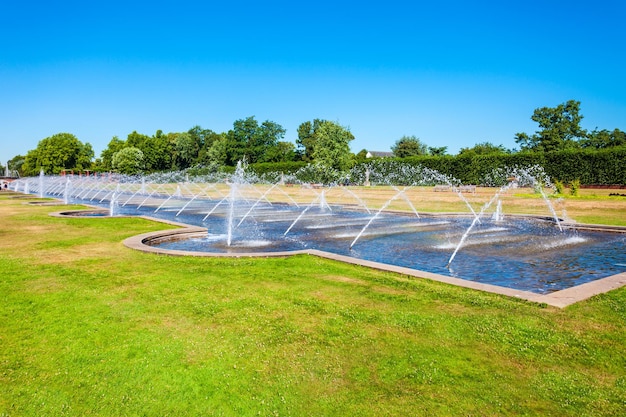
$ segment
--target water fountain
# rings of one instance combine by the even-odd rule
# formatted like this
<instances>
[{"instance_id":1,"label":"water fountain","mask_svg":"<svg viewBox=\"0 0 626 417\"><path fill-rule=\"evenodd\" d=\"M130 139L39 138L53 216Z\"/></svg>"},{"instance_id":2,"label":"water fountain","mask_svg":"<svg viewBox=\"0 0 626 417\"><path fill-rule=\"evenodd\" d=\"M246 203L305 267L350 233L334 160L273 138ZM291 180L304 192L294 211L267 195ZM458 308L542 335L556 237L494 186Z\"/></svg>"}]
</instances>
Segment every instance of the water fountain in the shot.
<instances>
[{"instance_id":1,"label":"water fountain","mask_svg":"<svg viewBox=\"0 0 626 417\"><path fill-rule=\"evenodd\" d=\"M195 251L240 254L255 252L279 252L312 249L475 281L545 293L624 271L625 235L572 231L562 226L549 199L535 176L519 171L509 175L516 178L488 195L481 193L482 206L478 213L471 207L480 199L474 195L471 202L459 192L458 183L432 171L427 171L427 184L438 183L449 185L468 210L456 215L434 215L420 211L420 201L427 197L429 188L415 181L403 188L388 185L384 189L395 194L377 206L367 202L366 194L376 195L382 175L368 168L367 177L373 184L364 190L358 187L326 186L320 190L307 184L293 185L292 178L284 184L260 182L246 173L244 164L239 164L235 173L209 183L174 176L162 179L111 177L73 179L50 176L46 177L45 195L62 197L66 204L72 201L108 207L110 215L144 215L177 221L204 228L207 232L201 236L195 235L189 238L161 239L158 244L161 248ZM518 218L512 215L503 216L504 195L517 186L534 187L548 206L545 216ZM395 200L406 202L403 212L387 211ZM485 216L493 205L497 206L492 216Z\"/></svg>"},{"instance_id":2,"label":"water fountain","mask_svg":"<svg viewBox=\"0 0 626 417\"><path fill-rule=\"evenodd\" d=\"M496 209L493 214L492 216L492 220L496 222L500 222L503 220L502 205L502 201L498 199L496 207Z\"/></svg>"},{"instance_id":3,"label":"water fountain","mask_svg":"<svg viewBox=\"0 0 626 417\"><path fill-rule=\"evenodd\" d=\"M65 184L63 196L64 203L67 205L69 204L71 193L71 181L68 177L65 182Z\"/></svg>"},{"instance_id":4,"label":"water fountain","mask_svg":"<svg viewBox=\"0 0 626 417\"><path fill-rule=\"evenodd\" d=\"M44 170L42 169L40 170L39 179L39 187L38 194L39 198L43 198L44 196Z\"/></svg>"}]
</instances>

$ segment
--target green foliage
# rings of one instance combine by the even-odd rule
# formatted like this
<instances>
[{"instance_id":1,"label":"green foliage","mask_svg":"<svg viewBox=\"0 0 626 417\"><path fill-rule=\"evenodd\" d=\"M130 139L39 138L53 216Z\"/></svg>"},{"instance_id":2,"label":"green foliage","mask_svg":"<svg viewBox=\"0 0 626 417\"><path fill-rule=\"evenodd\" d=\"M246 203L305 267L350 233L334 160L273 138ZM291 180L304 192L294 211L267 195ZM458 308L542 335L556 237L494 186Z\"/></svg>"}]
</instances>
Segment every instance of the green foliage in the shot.
<instances>
[{"instance_id":1,"label":"green foliage","mask_svg":"<svg viewBox=\"0 0 626 417\"><path fill-rule=\"evenodd\" d=\"M351 166L351 154L349 144L354 138L349 129L334 122L327 121L323 121L320 125L316 134L317 138L313 151L313 159L316 165L328 167L333 170L341 171L345 171Z\"/></svg>"},{"instance_id":2,"label":"green foliage","mask_svg":"<svg viewBox=\"0 0 626 417\"><path fill-rule=\"evenodd\" d=\"M498 154L504 154L511 153L502 145L495 145L489 142L483 142L477 144L470 148L461 148L458 155L469 155L473 156L477 155Z\"/></svg>"},{"instance_id":3,"label":"green foliage","mask_svg":"<svg viewBox=\"0 0 626 417\"><path fill-rule=\"evenodd\" d=\"M37 148L28 152L25 158L22 168L25 175L30 176L38 175L42 168L45 174L58 174L64 169L74 169L79 170L90 169L94 155L92 147L89 143L83 143L75 136L69 133L59 133L39 141Z\"/></svg>"},{"instance_id":4,"label":"green foliage","mask_svg":"<svg viewBox=\"0 0 626 417\"><path fill-rule=\"evenodd\" d=\"M298 150L301 154L303 162L311 162L313 159L313 155L315 144L317 140L317 133L320 126L325 120L319 119L314 119L313 122L306 121L299 125L297 130L298 136L296 143Z\"/></svg>"},{"instance_id":5,"label":"green foliage","mask_svg":"<svg viewBox=\"0 0 626 417\"><path fill-rule=\"evenodd\" d=\"M103 171L109 171L113 169L112 162L113 155L118 152L126 146L126 142L120 139L115 135L108 144L106 149L103 150L101 154L101 167Z\"/></svg>"},{"instance_id":6,"label":"green foliage","mask_svg":"<svg viewBox=\"0 0 626 417\"><path fill-rule=\"evenodd\" d=\"M420 139L415 136L403 136L395 142L391 149L395 157L402 158L413 156L426 155L428 154L428 148L426 144L422 143Z\"/></svg>"},{"instance_id":7,"label":"green foliage","mask_svg":"<svg viewBox=\"0 0 626 417\"><path fill-rule=\"evenodd\" d=\"M286 162L272 162L252 164L248 165L248 169L251 170L260 176L266 174L272 173L276 173L293 174L307 165L307 163L303 161L290 161Z\"/></svg>"},{"instance_id":8,"label":"green foliage","mask_svg":"<svg viewBox=\"0 0 626 417\"><path fill-rule=\"evenodd\" d=\"M531 119L539 124L540 130L535 134L530 136L525 133L518 133L515 139L517 143L521 145L522 149L544 152L558 151L578 147L579 145L577 141L586 137L586 132L579 126L583 116L579 114L580 108L580 101L570 100L565 103L561 104L554 108L546 107L539 108L535 110Z\"/></svg>"},{"instance_id":9,"label":"green foliage","mask_svg":"<svg viewBox=\"0 0 626 417\"><path fill-rule=\"evenodd\" d=\"M626 147L617 147L599 150L587 149L574 149L548 153L538 152L498 153L475 155L465 152L457 156L421 156L398 159L392 158L383 158L376 161L376 169L386 172L386 166L397 165L398 161L410 166L422 166L439 172L464 184L471 184L495 186L506 185L493 181L493 172L507 168L541 166L549 178L558 178L563 182L568 183L575 179L579 179L582 184L597 184L601 185L620 184L626 184L626 164L622 161L626 160ZM373 162L365 162L360 165L365 165Z\"/></svg>"},{"instance_id":10,"label":"green foliage","mask_svg":"<svg viewBox=\"0 0 626 417\"><path fill-rule=\"evenodd\" d=\"M554 189L555 189L554 193L557 195L562 195L564 191L564 185L562 181L558 180L553 180Z\"/></svg>"},{"instance_id":11,"label":"green foliage","mask_svg":"<svg viewBox=\"0 0 626 417\"><path fill-rule=\"evenodd\" d=\"M187 168L192 165L199 152L199 145L192 135L186 132L184 132L176 135L174 146L175 153L174 168L180 170Z\"/></svg>"},{"instance_id":12,"label":"green foliage","mask_svg":"<svg viewBox=\"0 0 626 417\"><path fill-rule=\"evenodd\" d=\"M428 151L429 155L436 156L441 156L446 155L447 151L447 146L442 146L440 147L428 147Z\"/></svg>"},{"instance_id":13,"label":"green foliage","mask_svg":"<svg viewBox=\"0 0 626 417\"><path fill-rule=\"evenodd\" d=\"M11 174L15 172L17 172L20 176L24 176L23 166L25 161L25 157L21 155L18 155L7 161L7 165Z\"/></svg>"},{"instance_id":14,"label":"green foliage","mask_svg":"<svg viewBox=\"0 0 626 417\"><path fill-rule=\"evenodd\" d=\"M144 158L144 170L148 172L152 172L168 170L172 167L175 153L173 150L173 145L168 136L157 134L157 135L145 138L138 148L143 152Z\"/></svg>"},{"instance_id":15,"label":"green foliage","mask_svg":"<svg viewBox=\"0 0 626 417\"><path fill-rule=\"evenodd\" d=\"M235 166L238 161L246 159L248 163L269 162L272 157L272 149L277 146L279 140L283 138L286 131L278 124L268 120L259 125L253 116L243 119L234 122L233 127L226 135L227 139L226 144L227 164Z\"/></svg>"},{"instance_id":16,"label":"green foliage","mask_svg":"<svg viewBox=\"0 0 626 417\"><path fill-rule=\"evenodd\" d=\"M118 172L124 174L133 175L142 172L145 166L144 161L144 154L140 149L130 146L132 147L125 147L113 155L112 162L112 168Z\"/></svg>"},{"instance_id":17,"label":"green foliage","mask_svg":"<svg viewBox=\"0 0 626 417\"><path fill-rule=\"evenodd\" d=\"M266 153L265 158L268 162L287 162L294 161L297 155L295 146L292 142L280 141L274 146L268 148Z\"/></svg>"},{"instance_id":18,"label":"green foliage","mask_svg":"<svg viewBox=\"0 0 626 417\"><path fill-rule=\"evenodd\" d=\"M597 129L589 133L581 142L581 146L585 148L603 149L622 146L626 146L626 133L617 128L610 132L605 129L598 131Z\"/></svg>"},{"instance_id":19,"label":"green foliage","mask_svg":"<svg viewBox=\"0 0 626 417\"><path fill-rule=\"evenodd\" d=\"M570 194L573 196L577 196L579 195L580 185L580 180L578 179L574 179L570 184Z\"/></svg>"}]
</instances>

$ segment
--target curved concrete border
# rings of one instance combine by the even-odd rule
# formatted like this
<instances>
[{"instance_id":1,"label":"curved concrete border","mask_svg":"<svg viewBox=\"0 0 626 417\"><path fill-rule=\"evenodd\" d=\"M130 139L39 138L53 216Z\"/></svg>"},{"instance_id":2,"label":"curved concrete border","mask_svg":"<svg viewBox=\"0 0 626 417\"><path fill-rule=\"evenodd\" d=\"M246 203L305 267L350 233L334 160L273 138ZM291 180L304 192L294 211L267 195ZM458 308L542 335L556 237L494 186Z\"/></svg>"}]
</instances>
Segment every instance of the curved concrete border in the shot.
<instances>
[{"instance_id":1,"label":"curved concrete border","mask_svg":"<svg viewBox=\"0 0 626 417\"><path fill-rule=\"evenodd\" d=\"M202 236L207 232L206 228L198 227L176 222L144 216L137 216L145 219L172 225L181 228L146 233L127 238L122 242L126 247L154 254L175 256L214 257L284 257L298 255L308 255L400 274L417 278L422 278L471 289L488 292L548 305L563 308L596 295L608 292L626 285L626 272L618 274L548 294L538 294L527 291L520 290L456 278L434 273L354 258L314 249L276 252L218 253L163 249L149 244L165 240L179 240ZM583 224L568 222L561 222L563 227L585 230L593 230L607 232L626 233L626 227ZM76 216L78 212L102 211L107 212L103 209L95 208L91 210L70 210L49 214L57 217L73 216L79 218L99 218L86 216ZM521 216L528 217L540 218L550 221L544 216ZM125 216L99 217L100 218L112 218ZM435 216L444 214L438 213L429 213Z\"/></svg>"}]
</instances>

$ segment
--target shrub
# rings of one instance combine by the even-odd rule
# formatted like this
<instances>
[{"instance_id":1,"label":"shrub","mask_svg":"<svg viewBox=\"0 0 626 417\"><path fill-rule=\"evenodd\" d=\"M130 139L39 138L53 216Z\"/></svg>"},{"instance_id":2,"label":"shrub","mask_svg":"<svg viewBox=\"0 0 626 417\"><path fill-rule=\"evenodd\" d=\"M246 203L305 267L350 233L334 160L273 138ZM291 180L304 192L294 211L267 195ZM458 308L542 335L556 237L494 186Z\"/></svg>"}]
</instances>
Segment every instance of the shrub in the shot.
<instances>
[{"instance_id":1,"label":"shrub","mask_svg":"<svg viewBox=\"0 0 626 417\"><path fill-rule=\"evenodd\" d=\"M574 179L570 184L570 194L573 196L578 196L581 182L580 181L579 179Z\"/></svg>"},{"instance_id":2,"label":"shrub","mask_svg":"<svg viewBox=\"0 0 626 417\"><path fill-rule=\"evenodd\" d=\"M554 180L553 183L555 189L554 193L558 195L562 195L564 190L564 186L563 182L558 180Z\"/></svg>"}]
</instances>

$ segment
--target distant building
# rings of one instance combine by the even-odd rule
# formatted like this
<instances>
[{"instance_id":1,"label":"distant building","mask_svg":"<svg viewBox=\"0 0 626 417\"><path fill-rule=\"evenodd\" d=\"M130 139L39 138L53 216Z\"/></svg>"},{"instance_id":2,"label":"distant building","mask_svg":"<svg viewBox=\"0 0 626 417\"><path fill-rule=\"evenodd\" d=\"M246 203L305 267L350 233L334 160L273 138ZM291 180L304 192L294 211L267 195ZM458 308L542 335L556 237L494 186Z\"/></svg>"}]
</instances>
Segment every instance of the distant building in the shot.
<instances>
[{"instance_id":1,"label":"distant building","mask_svg":"<svg viewBox=\"0 0 626 417\"><path fill-rule=\"evenodd\" d=\"M370 151L368 151L366 155L366 158L380 157L384 158L388 157L392 157L394 156L393 152Z\"/></svg>"}]
</instances>

